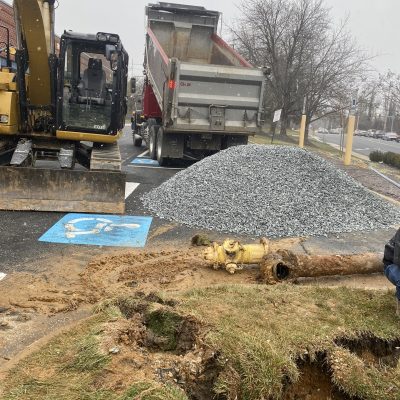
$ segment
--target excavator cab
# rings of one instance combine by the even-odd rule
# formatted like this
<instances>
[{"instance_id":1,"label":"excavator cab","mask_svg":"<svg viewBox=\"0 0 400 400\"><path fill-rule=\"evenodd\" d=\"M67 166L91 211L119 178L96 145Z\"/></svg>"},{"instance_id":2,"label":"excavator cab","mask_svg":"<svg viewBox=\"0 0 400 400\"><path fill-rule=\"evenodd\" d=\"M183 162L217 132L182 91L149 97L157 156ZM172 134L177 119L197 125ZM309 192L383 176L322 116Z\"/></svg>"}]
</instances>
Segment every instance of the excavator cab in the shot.
<instances>
[{"instance_id":1,"label":"excavator cab","mask_svg":"<svg viewBox=\"0 0 400 400\"><path fill-rule=\"evenodd\" d=\"M99 33L94 35L66 32L62 35L58 70L58 81L57 128L67 136L69 132L79 132L103 135L115 135L123 128L126 111L126 81L128 65L128 57L122 45L118 35L114 34Z\"/></svg>"}]
</instances>

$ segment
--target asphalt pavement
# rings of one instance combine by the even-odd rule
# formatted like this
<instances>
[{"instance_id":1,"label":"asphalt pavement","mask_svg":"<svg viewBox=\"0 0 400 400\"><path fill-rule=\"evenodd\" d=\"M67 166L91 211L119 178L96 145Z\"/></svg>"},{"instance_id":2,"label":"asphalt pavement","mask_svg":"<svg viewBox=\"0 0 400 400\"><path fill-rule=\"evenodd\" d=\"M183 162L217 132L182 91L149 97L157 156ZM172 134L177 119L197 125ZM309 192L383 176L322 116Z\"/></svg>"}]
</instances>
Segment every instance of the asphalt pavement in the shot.
<instances>
[{"instance_id":1,"label":"asphalt pavement","mask_svg":"<svg viewBox=\"0 0 400 400\"><path fill-rule=\"evenodd\" d=\"M43 259L55 254L67 254L72 251L79 249L79 251L85 250L93 254L93 247L81 245L75 246L42 242L37 241L41 236L66 214L55 212L34 212L0 211L0 273L8 273L16 271L25 271L30 272L30 261ZM131 164L132 160L141 155L146 156L146 147L133 147L131 128L127 125L124 130L124 135L119 141L123 163L122 169L126 174L127 182L134 182L140 184L126 200L126 215L145 216L149 215L142 207L139 197L145 192L157 186L174 175L179 169L171 169L156 167L135 166ZM152 229L156 228L159 222L153 221Z\"/></svg>"},{"instance_id":2,"label":"asphalt pavement","mask_svg":"<svg viewBox=\"0 0 400 400\"><path fill-rule=\"evenodd\" d=\"M14 272L45 272L52 267L45 261L53 256L80 257L83 261L88 260L93 256L111 250L107 247L50 243L39 241L40 237L62 219L67 214L54 212L34 212L0 211L0 281L7 274ZM145 193L171 177L181 169L176 167L164 168L142 165L134 165L130 163L139 156L146 157L146 147L134 147L130 127L124 129L124 135L119 142L123 161L123 170L126 174L127 182L135 183L135 189L126 200L126 216L153 217L146 247L158 248L165 243L180 242L188 242L195 233L205 233L213 240L221 240L225 235L210 231L194 229L165 221L153 216L143 207L140 197ZM368 233L368 239L363 232L338 236L334 235L324 239L323 249L339 254L344 251L379 251L385 241L393 233L390 229L384 232ZM308 245L312 249L321 247L319 242L320 238L311 238L296 250L300 252L305 251ZM357 138L356 149L367 143L382 144L374 139ZM251 241L256 238L234 236L238 239L244 241ZM383 143L391 149L397 144ZM330 135L329 139L339 140L338 136Z\"/></svg>"},{"instance_id":3,"label":"asphalt pavement","mask_svg":"<svg viewBox=\"0 0 400 400\"><path fill-rule=\"evenodd\" d=\"M378 139L360 136L355 136L353 142L353 152L361 154L367 156L373 151L378 150L384 152L389 152L400 153L400 143L392 141L385 141L381 139ZM317 136L322 142L331 144L340 145L342 140L344 146L345 144L346 136L345 134L341 140L341 135L337 134L322 134L318 133Z\"/></svg>"}]
</instances>

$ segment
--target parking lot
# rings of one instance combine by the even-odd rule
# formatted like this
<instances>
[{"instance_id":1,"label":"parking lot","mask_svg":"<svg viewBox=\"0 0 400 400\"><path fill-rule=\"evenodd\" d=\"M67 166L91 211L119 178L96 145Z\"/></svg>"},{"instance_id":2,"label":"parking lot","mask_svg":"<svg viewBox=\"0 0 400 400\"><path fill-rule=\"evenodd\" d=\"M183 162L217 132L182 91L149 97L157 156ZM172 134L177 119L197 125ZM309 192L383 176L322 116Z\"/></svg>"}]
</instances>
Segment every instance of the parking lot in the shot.
<instances>
[{"instance_id":1,"label":"parking lot","mask_svg":"<svg viewBox=\"0 0 400 400\"><path fill-rule=\"evenodd\" d=\"M369 137L361 136L354 136L353 147L353 151L360 154L367 156L373 151L392 152L400 154L400 143L395 141L389 141L381 139ZM317 137L324 143L329 143L337 145L345 144L345 135L335 134L317 133Z\"/></svg>"}]
</instances>

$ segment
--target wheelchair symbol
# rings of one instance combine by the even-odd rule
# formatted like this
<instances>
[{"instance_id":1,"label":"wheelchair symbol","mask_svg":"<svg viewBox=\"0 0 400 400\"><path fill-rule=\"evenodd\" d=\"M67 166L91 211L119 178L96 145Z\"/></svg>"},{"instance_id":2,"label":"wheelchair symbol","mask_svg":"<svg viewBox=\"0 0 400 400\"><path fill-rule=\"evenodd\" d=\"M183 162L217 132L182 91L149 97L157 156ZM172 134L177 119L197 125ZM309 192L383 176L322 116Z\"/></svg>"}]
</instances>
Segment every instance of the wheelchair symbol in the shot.
<instances>
[{"instance_id":1,"label":"wheelchair symbol","mask_svg":"<svg viewBox=\"0 0 400 400\"><path fill-rule=\"evenodd\" d=\"M102 218L78 218L68 222L64 225L65 229L65 235L68 239L72 239L78 236L87 235L95 235L100 234L103 232L107 233L112 231L116 228L123 228L132 230L137 229L142 226L138 224L117 224L110 220ZM94 225L92 229L79 229L76 225L83 222L93 222Z\"/></svg>"}]
</instances>

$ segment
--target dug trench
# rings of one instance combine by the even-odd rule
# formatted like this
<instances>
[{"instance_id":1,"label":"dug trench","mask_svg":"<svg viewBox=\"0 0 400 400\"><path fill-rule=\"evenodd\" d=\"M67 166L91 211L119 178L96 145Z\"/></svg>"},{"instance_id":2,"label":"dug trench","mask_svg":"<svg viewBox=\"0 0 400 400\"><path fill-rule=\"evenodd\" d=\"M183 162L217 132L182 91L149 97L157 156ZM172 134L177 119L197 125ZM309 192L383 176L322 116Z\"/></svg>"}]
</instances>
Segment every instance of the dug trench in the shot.
<instances>
[{"instance_id":1,"label":"dug trench","mask_svg":"<svg viewBox=\"0 0 400 400\"><path fill-rule=\"evenodd\" d=\"M50 319L84 310L89 306L95 308L94 318L101 318L95 327L95 342L104 366L98 369L85 390L108 393L106 398L121 400L124 393L130 390L142 396L129 398L148 398L139 391L176 390L176 394L159 398L174 399L239 399L243 398L288 399L397 399L393 382L398 375L398 323L391 312L392 296L386 292L374 292L326 289L284 283L270 287L259 283L259 271L252 267L232 276L221 270L215 271L200 259L201 249L193 247L179 250L166 248L161 251L116 252L94 259L84 268L73 268L61 279L43 278L30 282L27 275L19 287L14 281L13 289L18 295L11 305L3 294L1 306L9 313L22 313L33 320L39 315ZM76 347L76 343L82 343L79 323L61 334L51 337L33 352L27 353L22 363L11 363L14 369L4 368L9 383L3 387L4 399L41 398L43 383L51 384L52 380L38 367L37 358L47 354L59 337L74 337L73 343L66 347L64 357L57 354L42 365L68 380L63 374L84 364L86 345ZM14 389L26 385L25 379L37 373L38 387L31 387L32 397L10 396ZM370 376L383 376L383 387L371 397L371 388L359 389ZM360 385L353 387L346 378L347 371L355 366L363 366L359 373ZM4 341L30 321L19 321L0 333ZM281 341L289 343L287 353L276 356ZM348 320L347 306L353 308L354 320ZM262 348L274 347L274 351L264 354ZM298 329L304 329L307 334L298 338ZM287 243L273 243L278 249ZM316 328L308 331L314 323Z\"/></svg>"},{"instance_id":2,"label":"dug trench","mask_svg":"<svg viewBox=\"0 0 400 400\"><path fill-rule=\"evenodd\" d=\"M400 340L385 341L373 336L353 338L337 337L328 343L326 349L312 350L305 344L290 353L295 360L293 367L288 364L279 366L279 382L269 381L270 385L278 388L274 393L257 386L268 382L260 382L256 372L249 378L242 369L241 362L225 347L210 340L216 327L204 320L182 311L182 298L165 298L153 293L136 292L131 296L123 296L102 302L96 306L95 315L89 327L72 330L57 338L37 354L27 358L23 364L14 369L4 390L4 399L40 399L53 386L50 398L76 399L69 393L78 390L71 383L92 373L89 386L78 389L98 395L102 399L127 399L226 400L254 398L297 400L397 399L398 392L390 394L385 387L385 396L356 396L343 377L357 363L366 369L378 367L385 373L391 373L397 370L398 357L397 348ZM266 360L261 357L257 360L249 360L262 371ZM365 353L375 354L374 366L365 361ZM28 385L30 392L20 397L15 393ZM238 336L236 352L244 351L243 344ZM350 364L341 353L348 353L354 358ZM258 397L254 391L263 390L268 396ZM312 345L320 345L317 340ZM168 388L167 393L161 388ZM269 339L262 344L267 345Z\"/></svg>"},{"instance_id":3,"label":"dug trench","mask_svg":"<svg viewBox=\"0 0 400 400\"><path fill-rule=\"evenodd\" d=\"M251 269L233 277L229 277L222 271L215 271L207 266L200 255L202 250L197 247L173 246L165 245L163 250L145 251L112 251L100 256L85 255L76 251L69 257L64 255L33 262L26 266L25 270L34 272L19 272L8 275L1 283L0 300L0 373L14 363L20 353L25 354L38 341L45 342L47 335L50 339L55 332L90 316L93 305L107 298L131 294L136 291L147 293L162 291L167 293L187 290L194 287L203 287L225 283L257 283L257 271Z\"/></svg>"},{"instance_id":4,"label":"dug trench","mask_svg":"<svg viewBox=\"0 0 400 400\"><path fill-rule=\"evenodd\" d=\"M195 318L189 315L182 315L176 310L174 301L165 301L155 294L146 295L139 292L135 298L120 298L111 303L107 304L107 307L118 307L121 317L106 324L104 335L107 339L101 344L105 350L112 349L116 352L120 353L124 363L139 366L145 378L154 380L164 384L175 385L181 389L189 399L195 399L202 400L214 398L227 398L219 396L215 397L213 389L219 374L223 369L219 359L220 355L219 351L206 344L205 337L207 330L206 326ZM118 362L118 355L115 356L113 362ZM134 375L138 375L137 369Z\"/></svg>"},{"instance_id":5,"label":"dug trench","mask_svg":"<svg viewBox=\"0 0 400 400\"><path fill-rule=\"evenodd\" d=\"M241 377L220 349L211 347L207 342L207 334L212 328L190 315L181 315L175 308L176 304L174 300L165 300L154 294L138 293L136 298L119 298L106 306L117 306L123 319L114 321L107 325L103 335L108 338L102 347L117 349L123 353L123 362L137 366L137 353L146 354L146 366L150 371L148 376L164 384L177 385L190 400L229 400L245 398L241 390ZM283 400L361 400L364 398L348 394L338 381L335 382L335 372L342 367L332 362L338 349L348 350L366 365L373 365L377 368L395 370L399 364L400 354L400 339L389 341L370 336L355 338L336 338L332 349L317 352L312 355L296 355L296 367L298 371L298 380L293 382L289 376L283 375L282 382L282 390L279 397ZM224 389L216 389L220 380L230 382L231 386L224 385ZM115 328L120 324L129 323L123 328Z\"/></svg>"}]
</instances>

